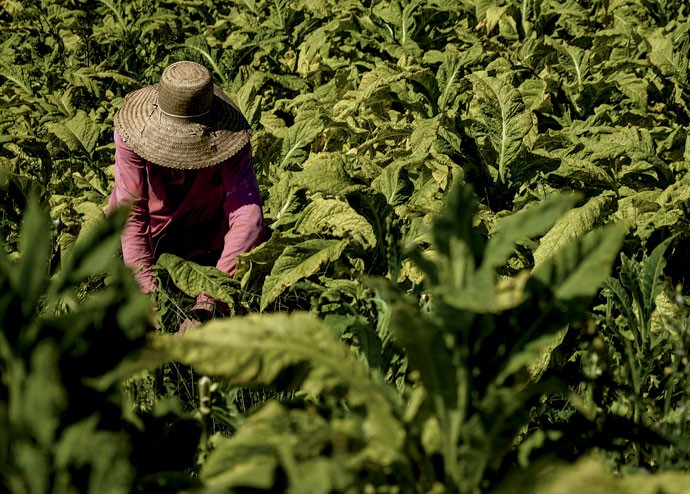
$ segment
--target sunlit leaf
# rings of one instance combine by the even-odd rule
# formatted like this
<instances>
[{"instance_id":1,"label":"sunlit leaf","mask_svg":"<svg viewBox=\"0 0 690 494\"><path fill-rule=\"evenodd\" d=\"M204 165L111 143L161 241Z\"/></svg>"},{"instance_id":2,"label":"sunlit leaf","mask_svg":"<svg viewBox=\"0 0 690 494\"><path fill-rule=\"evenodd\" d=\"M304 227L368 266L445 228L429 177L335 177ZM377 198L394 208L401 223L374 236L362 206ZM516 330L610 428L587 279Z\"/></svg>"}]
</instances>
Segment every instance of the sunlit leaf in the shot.
<instances>
[{"instance_id":1,"label":"sunlit leaf","mask_svg":"<svg viewBox=\"0 0 690 494\"><path fill-rule=\"evenodd\" d=\"M610 274L613 261L617 256L621 248L624 236L624 231L622 227L616 224L593 230L584 235L573 239L536 267L533 273L535 277L554 289L555 295L559 298L565 300L593 296Z\"/></svg>"},{"instance_id":2,"label":"sunlit leaf","mask_svg":"<svg viewBox=\"0 0 690 494\"><path fill-rule=\"evenodd\" d=\"M212 321L180 338L175 336L157 338L153 344L171 359L191 366L207 375L220 376L239 386L272 385L280 384L286 388L296 386L309 396L336 396L345 400L351 407L363 410L363 433L369 442L363 455L372 458L378 453L378 461L388 464L397 458L404 432L401 423L393 416L393 405L381 387L388 384L374 382L368 375L368 370L339 339L335 331L314 317L304 313L276 314L254 315Z\"/></svg>"},{"instance_id":3,"label":"sunlit leaf","mask_svg":"<svg viewBox=\"0 0 690 494\"><path fill-rule=\"evenodd\" d=\"M565 245L569 242L584 235L593 228L602 213L611 203L613 199L611 195L607 194L602 194L591 199L583 206L569 210L562 215L555 224L541 239L533 254L535 266L539 266L543 262L551 258Z\"/></svg>"},{"instance_id":4,"label":"sunlit leaf","mask_svg":"<svg viewBox=\"0 0 690 494\"><path fill-rule=\"evenodd\" d=\"M338 200L316 198L306 207L296 225L296 231L305 234L319 234L347 239L351 238L365 248L377 246L377 239L373 227L366 219L355 211L348 203Z\"/></svg>"},{"instance_id":5,"label":"sunlit leaf","mask_svg":"<svg viewBox=\"0 0 690 494\"><path fill-rule=\"evenodd\" d=\"M474 95L471 102L470 111L472 116L478 123L482 132L486 134L497 154L496 168L501 182L505 182L510 174L510 164L518 158L523 146L523 139L529 131L532 125L532 120L529 112L525 107L520 92L503 79L478 76L471 76L474 88Z\"/></svg>"},{"instance_id":6,"label":"sunlit leaf","mask_svg":"<svg viewBox=\"0 0 690 494\"><path fill-rule=\"evenodd\" d=\"M191 297L196 297L203 293L208 296L219 301L229 303L233 303L233 295L237 292L237 288L228 274L219 270L213 266L200 265L169 253L162 253L156 263L166 270L177 287Z\"/></svg>"},{"instance_id":7,"label":"sunlit leaf","mask_svg":"<svg viewBox=\"0 0 690 494\"><path fill-rule=\"evenodd\" d=\"M62 123L54 122L50 122L46 124L47 129L57 136L67 147L71 152L83 153L88 156L92 155L96 147L100 134L100 128L85 111L79 110L74 117Z\"/></svg>"},{"instance_id":8,"label":"sunlit leaf","mask_svg":"<svg viewBox=\"0 0 690 494\"><path fill-rule=\"evenodd\" d=\"M348 243L348 240L339 240L315 239L305 241L299 244L287 247L283 253L276 261L269 275L264 282L261 299L261 310L265 309L273 300L299 280L313 275L329 263L336 261L341 255Z\"/></svg>"}]
</instances>

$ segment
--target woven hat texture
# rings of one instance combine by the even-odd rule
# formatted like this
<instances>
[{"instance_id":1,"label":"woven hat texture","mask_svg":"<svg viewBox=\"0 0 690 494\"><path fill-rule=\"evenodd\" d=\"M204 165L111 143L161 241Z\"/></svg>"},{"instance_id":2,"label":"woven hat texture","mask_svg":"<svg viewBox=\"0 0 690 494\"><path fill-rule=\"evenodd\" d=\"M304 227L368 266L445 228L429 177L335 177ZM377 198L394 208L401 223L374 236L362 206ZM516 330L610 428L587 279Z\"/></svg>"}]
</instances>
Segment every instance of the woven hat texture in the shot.
<instances>
[{"instance_id":1,"label":"woven hat texture","mask_svg":"<svg viewBox=\"0 0 690 494\"><path fill-rule=\"evenodd\" d=\"M202 65L189 61L180 61L169 65L163 73L159 83L132 92L127 95L121 108L114 117L115 129L136 154L155 164L176 169L198 169L215 165L235 155L250 141L251 131L246 120L239 110L212 80L210 72Z\"/></svg>"}]
</instances>

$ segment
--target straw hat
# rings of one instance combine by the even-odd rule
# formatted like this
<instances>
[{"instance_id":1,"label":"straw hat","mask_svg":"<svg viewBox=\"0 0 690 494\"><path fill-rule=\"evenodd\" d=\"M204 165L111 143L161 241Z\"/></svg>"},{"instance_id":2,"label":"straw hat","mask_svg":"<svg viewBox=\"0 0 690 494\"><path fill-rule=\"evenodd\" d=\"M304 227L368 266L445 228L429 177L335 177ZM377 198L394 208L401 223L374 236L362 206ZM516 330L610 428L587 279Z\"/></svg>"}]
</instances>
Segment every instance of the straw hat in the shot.
<instances>
[{"instance_id":1,"label":"straw hat","mask_svg":"<svg viewBox=\"0 0 690 494\"><path fill-rule=\"evenodd\" d=\"M155 164L176 169L199 169L217 164L235 155L250 141L251 133L248 123L238 109L212 80L210 72L202 65L189 61L180 61L169 65L163 73L159 83L132 92L127 95L121 108L114 117L115 129L136 154Z\"/></svg>"}]
</instances>

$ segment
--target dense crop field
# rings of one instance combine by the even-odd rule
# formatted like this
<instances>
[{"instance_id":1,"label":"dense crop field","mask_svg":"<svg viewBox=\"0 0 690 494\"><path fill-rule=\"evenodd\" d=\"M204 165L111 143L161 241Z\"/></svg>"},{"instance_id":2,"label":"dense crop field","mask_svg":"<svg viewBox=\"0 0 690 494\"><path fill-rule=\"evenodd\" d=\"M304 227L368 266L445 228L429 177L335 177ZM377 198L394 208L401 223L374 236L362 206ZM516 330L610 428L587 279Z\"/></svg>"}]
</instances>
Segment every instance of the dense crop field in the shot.
<instances>
[{"instance_id":1,"label":"dense crop field","mask_svg":"<svg viewBox=\"0 0 690 494\"><path fill-rule=\"evenodd\" d=\"M11 493L248 492L361 493L688 493L690 482L690 369L688 362L690 312L684 290L688 269L690 178L690 8L682 0L178 0L0 0L0 486ZM186 59L204 64L249 120L268 233L265 243L241 258L236 277L165 254L155 267L162 289L144 296L119 258L119 237L127 211L104 217L113 175L112 117L127 92L155 82L169 62ZM181 337L172 335L202 291L228 304L233 316L214 319Z\"/></svg>"}]
</instances>

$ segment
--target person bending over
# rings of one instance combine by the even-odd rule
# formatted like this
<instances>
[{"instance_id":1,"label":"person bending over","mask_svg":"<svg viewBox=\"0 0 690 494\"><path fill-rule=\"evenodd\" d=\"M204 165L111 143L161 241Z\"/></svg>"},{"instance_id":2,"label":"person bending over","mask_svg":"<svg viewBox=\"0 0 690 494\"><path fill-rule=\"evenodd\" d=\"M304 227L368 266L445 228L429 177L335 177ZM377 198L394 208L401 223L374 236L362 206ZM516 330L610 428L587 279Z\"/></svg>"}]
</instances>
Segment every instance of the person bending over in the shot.
<instances>
[{"instance_id":1,"label":"person bending over","mask_svg":"<svg viewBox=\"0 0 690 494\"><path fill-rule=\"evenodd\" d=\"M234 275L238 254L249 251L262 241L264 229L262 209L257 180L253 167L249 125L239 110L213 81L210 72L202 65L189 61L171 63L164 71L159 83L129 93L114 118L115 166L114 186L108 205L109 212L120 206L129 205L132 209L122 235L122 251L125 264L134 271L136 280L144 293L151 293L157 286L153 266L161 253L171 253L200 264L213 265L230 275ZM196 316L180 325L181 332L212 314L217 302L201 293L192 310Z\"/></svg>"}]
</instances>

